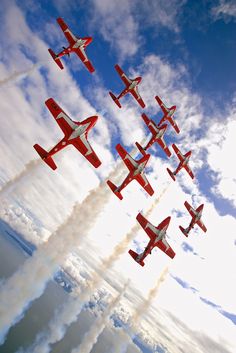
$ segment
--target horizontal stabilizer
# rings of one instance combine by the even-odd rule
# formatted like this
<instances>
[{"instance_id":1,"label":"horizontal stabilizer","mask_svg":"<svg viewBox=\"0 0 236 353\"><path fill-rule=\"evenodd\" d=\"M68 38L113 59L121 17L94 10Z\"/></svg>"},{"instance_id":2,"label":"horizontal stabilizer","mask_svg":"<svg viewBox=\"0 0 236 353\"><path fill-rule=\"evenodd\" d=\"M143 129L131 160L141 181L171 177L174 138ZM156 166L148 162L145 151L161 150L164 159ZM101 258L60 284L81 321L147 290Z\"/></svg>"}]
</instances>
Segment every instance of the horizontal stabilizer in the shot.
<instances>
[{"instance_id":1,"label":"horizontal stabilizer","mask_svg":"<svg viewBox=\"0 0 236 353\"><path fill-rule=\"evenodd\" d=\"M120 109L121 107L121 105L119 101L115 95L111 92L109 92L109 94L113 100L117 105Z\"/></svg>"},{"instance_id":2,"label":"horizontal stabilizer","mask_svg":"<svg viewBox=\"0 0 236 353\"><path fill-rule=\"evenodd\" d=\"M175 177L172 171L168 168L166 168L169 174L174 181L175 181Z\"/></svg>"},{"instance_id":3,"label":"horizontal stabilizer","mask_svg":"<svg viewBox=\"0 0 236 353\"><path fill-rule=\"evenodd\" d=\"M117 191L117 189L116 185L115 185L109 180L108 179L107 183L110 188L117 197L121 200L123 199L123 197L119 191Z\"/></svg>"},{"instance_id":4,"label":"horizontal stabilizer","mask_svg":"<svg viewBox=\"0 0 236 353\"><path fill-rule=\"evenodd\" d=\"M49 52L53 59L59 67L61 69L63 69L64 68L62 63L59 57L54 53L52 49L48 49Z\"/></svg>"},{"instance_id":5,"label":"horizontal stabilizer","mask_svg":"<svg viewBox=\"0 0 236 353\"><path fill-rule=\"evenodd\" d=\"M133 258L136 262L142 266L146 265L145 264L144 261L138 261L136 260L138 256L138 254L132 250L130 250L128 251L131 256L132 258L133 256Z\"/></svg>"},{"instance_id":6,"label":"horizontal stabilizer","mask_svg":"<svg viewBox=\"0 0 236 353\"><path fill-rule=\"evenodd\" d=\"M142 146L137 142L135 142L136 145L140 152L143 156L146 156L147 154Z\"/></svg>"},{"instance_id":7,"label":"horizontal stabilizer","mask_svg":"<svg viewBox=\"0 0 236 353\"><path fill-rule=\"evenodd\" d=\"M53 157L48 156L48 152L43 149L40 145L36 144L33 146L34 148L42 159L50 168L54 170L58 168L57 167L55 163L52 158Z\"/></svg>"},{"instance_id":8,"label":"horizontal stabilizer","mask_svg":"<svg viewBox=\"0 0 236 353\"><path fill-rule=\"evenodd\" d=\"M179 226L179 228L186 237L188 237L188 233L185 228L184 228L181 226Z\"/></svg>"}]
</instances>

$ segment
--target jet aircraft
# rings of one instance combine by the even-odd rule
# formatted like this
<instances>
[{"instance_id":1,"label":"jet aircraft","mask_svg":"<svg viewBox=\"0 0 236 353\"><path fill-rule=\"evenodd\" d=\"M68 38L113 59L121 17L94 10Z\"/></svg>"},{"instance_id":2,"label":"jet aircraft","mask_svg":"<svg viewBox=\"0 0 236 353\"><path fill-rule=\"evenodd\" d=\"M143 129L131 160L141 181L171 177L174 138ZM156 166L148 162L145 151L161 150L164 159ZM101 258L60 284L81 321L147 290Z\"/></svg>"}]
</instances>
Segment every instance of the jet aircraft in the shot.
<instances>
[{"instance_id":1,"label":"jet aircraft","mask_svg":"<svg viewBox=\"0 0 236 353\"><path fill-rule=\"evenodd\" d=\"M98 120L98 116L93 116L86 119L81 122L77 122L73 121L69 117L51 97L45 103L47 107L55 119L64 134L64 138L55 146L48 152L43 149L40 145L36 144L33 146L45 163L49 165L54 171L57 167L55 163L52 158L52 156L71 143L96 169L101 165L101 162L93 150L89 143L87 139L88 132L91 130Z\"/></svg>"},{"instance_id":2,"label":"jet aircraft","mask_svg":"<svg viewBox=\"0 0 236 353\"><path fill-rule=\"evenodd\" d=\"M205 233L207 230L207 229L204 224L201 220L202 213L204 205L205 204L201 204L197 209L193 209L189 203L186 200L184 204L185 206L189 212L192 218L192 219L189 225L186 229L181 226L179 226L180 229L186 237L188 237L190 230L195 227L194 226L196 223Z\"/></svg>"},{"instance_id":3,"label":"jet aircraft","mask_svg":"<svg viewBox=\"0 0 236 353\"><path fill-rule=\"evenodd\" d=\"M158 125L159 127L165 120L169 121L171 125L172 125L176 132L176 133L180 133L180 132L179 128L177 124L173 119L174 114L176 109L176 106L172 106L171 108L167 108L163 102L160 98L161 97L157 96L155 98L160 106L164 114L164 115L160 121Z\"/></svg>"},{"instance_id":4,"label":"jet aircraft","mask_svg":"<svg viewBox=\"0 0 236 353\"><path fill-rule=\"evenodd\" d=\"M64 68L60 58L67 54L69 57L71 52L75 52L87 68L91 73L95 71L95 70L88 58L85 52L85 48L92 42L92 37L88 37L80 38L75 36L70 30L67 25L62 18L58 18L57 21L69 43L69 47L63 47L63 50L57 54L54 53L52 49L48 49L49 52L53 59L60 68L62 69Z\"/></svg>"},{"instance_id":5,"label":"jet aircraft","mask_svg":"<svg viewBox=\"0 0 236 353\"><path fill-rule=\"evenodd\" d=\"M117 105L120 109L121 107L121 103L120 105L119 99L128 93L131 93L133 96L137 101L142 108L146 107L145 106L145 104L140 95L138 91L138 86L141 81L142 78L141 77L137 77L134 79L129 79L125 74L118 64L116 64L115 67L116 70L120 76L126 86L124 90L116 97L112 92L109 92L110 95L113 100Z\"/></svg>"},{"instance_id":6,"label":"jet aircraft","mask_svg":"<svg viewBox=\"0 0 236 353\"><path fill-rule=\"evenodd\" d=\"M169 158L171 155L171 153L164 140L163 139L165 133L167 128L167 124L165 124L159 127L156 125L154 121L149 119L145 113L143 113L142 116L142 118L152 134L153 135L150 140L144 148L144 150L146 150L152 146L156 141L164 151Z\"/></svg>"},{"instance_id":7,"label":"jet aircraft","mask_svg":"<svg viewBox=\"0 0 236 353\"><path fill-rule=\"evenodd\" d=\"M150 157L150 154L147 154L140 145L136 141L136 145L143 156L142 158L138 160L134 160L120 144L117 144L116 149L122 159L129 170L129 174L128 175L119 187L115 186L109 179L107 182L108 185L116 196L121 200L124 198L121 194L121 190L127 186L132 180L136 180L145 190L148 194L152 196L154 193L154 191L151 186L146 177L143 173L144 173L144 169Z\"/></svg>"},{"instance_id":8,"label":"jet aircraft","mask_svg":"<svg viewBox=\"0 0 236 353\"><path fill-rule=\"evenodd\" d=\"M179 165L178 166L174 172L172 172L168 167L167 170L172 179L175 181L175 177L178 172L183 168L187 171L191 178L194 179L194 177L193 173L188 164L191 155L191 151L188 152L184 155L182 154L175 144L172 144L172 146L174 150L180 161Z\"/></svg>"},{"instance_id":9,"label":"jet aircraft","mask_svg":"<svg viewBox=\"0 0 236 353\"><path fill-rule=\"evenodd\" d=\"M152 224L140 213L139 213L136 218L149 237L151 239L150 240L143 252L140 254L138 254L132 250L129 250L129 253L139 265L143 266L145 265L144 260L145 259L147 255L151 254L152 248L157 247L165 253L171 258L173 259L175 255L175 253L166 240L166 232L170 222L171 218L170 216L165 219L157 226L156 227Z\"/></svg>"}]
</instances>

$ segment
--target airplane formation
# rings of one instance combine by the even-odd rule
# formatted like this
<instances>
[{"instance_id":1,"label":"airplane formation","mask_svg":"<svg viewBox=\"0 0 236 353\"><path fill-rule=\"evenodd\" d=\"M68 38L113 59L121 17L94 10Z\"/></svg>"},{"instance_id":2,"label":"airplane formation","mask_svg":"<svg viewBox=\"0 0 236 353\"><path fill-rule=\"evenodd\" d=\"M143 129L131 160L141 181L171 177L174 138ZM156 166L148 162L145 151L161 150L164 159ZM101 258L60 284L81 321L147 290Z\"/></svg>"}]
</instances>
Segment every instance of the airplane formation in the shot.
<instances>
[{"instance_id":1,"label":"airplane formation","mask_svg":"<svg viewBox=\"0 0 236 353\"><path fill-rule=\"evenodd\" d=\"M168 157L171 157L171 152L164 140L164 136L170 124L178 135L180 130L177 124L174 120L174 114L176 110L176 105L168 109L159 96L154 97L163 112L163 116L158 124L153 121L143 112L142 119L152 135L150 140L143 148L137 141L135 144L142 156L140 159L135 160L125 149L121 144L116 144L116 149L129 171L128 175L118 187L111 181L107 179L107 184L113 193L121 200L124 198L121 192L129 183L136 180L151 197L155 193L144 173L145 168L151 156L147 151L154 143L158 144ZM88 133L98 121L98 116L89 117L80 122L72 120L55 101L52 97L44 102L64 134L64 138L60 141L48 152L42 148L38 143L33 146L41 158L54 171L57 167L52 157L57 153L71 143L95 168L98 168L102 163L88 141ZM167 230L171 220L171 216L166 217L157 227L150 223L140 212L136 218L138 222L144 230L150 239L143 252L139 254L130 249L128 252L131 256L139 265L144 266L144 259L152 252L153 248L157 247L173 260L175 253L167 241ZM63 47L63 50L56 55L52 49L48 49L51 56L60 69L64 69L61 60L64 55L70 56L71 52L75 52L91 74L95 71L91 62L86 55L85 49L92 41L92 37L79 38L72 33L62 18L58 18L57 21L65 36L69 43L69 47ZM127 94L130 93L142 108L145 108L145 104L138 91L138 86L143 78L137 77L133 79L128 78L120 66L116 64L115 69L125 85L125 87L117 97L111 92L108 93L116 105L121 108L120 99ZM205 233L207 230L201 219L204 204L200 205L195 210L186 200L184 204L192 218L190 224L186 228L178 226L182 233L187 237L196 223ZM192 151L183 154L174 143L172 147L179 160L179 164L173 173L168 167L167 171L172 179L176 181L176 175L184 168L193 180L194 175L189 165L189 161L191 156Z\"/></svg>"}]
</instances>

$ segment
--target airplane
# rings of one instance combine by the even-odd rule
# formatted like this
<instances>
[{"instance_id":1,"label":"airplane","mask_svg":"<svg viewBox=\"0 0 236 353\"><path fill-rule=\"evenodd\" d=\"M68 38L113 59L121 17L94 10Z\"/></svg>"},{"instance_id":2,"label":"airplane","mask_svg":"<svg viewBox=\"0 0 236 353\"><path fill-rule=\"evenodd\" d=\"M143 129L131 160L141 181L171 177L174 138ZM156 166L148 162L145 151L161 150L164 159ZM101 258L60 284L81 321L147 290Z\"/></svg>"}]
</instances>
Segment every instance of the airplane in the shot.
<instances>
[{"instance_id":1,"label":"airplane","mask_svg":"<svg viewBox=\"0 0 236 353\"><path fill-rule=\"evenodd\" d=\"M60 107L54 100L53 98L50 98L44 102L55 119L64 134L64 138L55 146L48 152L43 149L40 145L36 144L33 146L39 155L48 166L54 170L58 168L52 158L52 156L71 143L96 169L101 165L101 162L93 150L88 141L87 137L89 130L91 130L98 120L98 116L93 116L86 119L81 122L76 122L70 119L70 118Z\"/></svg>"},{"instance_id":2,"label":"airplane","mask_svg":"<svg viewBox=\"0 0 236 353\"><path fill-rule=\"evenodd\" d=\"M158 125L159 127L164 121L168 120L173 127L175 129L176 133L180 133L179 127L173 119L174 114L176 109L176 106L172 106L171 108L167 108L163 102L160 98L161 97L157 96L155 98L160 106L164 114L163 118L160 121Z\"/></svg>"},{"instance_id":3,"label":"airplane","mask_svg":"<svg viewBox=\"0 0 236 353\"><path fill-rule=\"evenodd\" d=\"M134 160L124 148L119 144L116 145L116 149L122 159L129 170L129 174L128 175L119 187L115 186L109 179L107 182L108 185L116 196L121 200L124 198L121 194L121 190L127 186L132 180L136 180L145 190L151 197L154 193L154 191L151 186L146 177L143 173L146 165L150 157L150 154L147 154L143 149L137 141L136 145L143 156L142 158L138 160Z\"/></svg>"},{"instance_id":4,"label":"airplane","mask_svg":"<svg viewBox=\"0 0 236 353\"><path fill-rule=\"evenodd\" d=\"M195 227L194 226L196 223L205 233L207 230L207 229L204 224L201 220L202 213L204 205L205 204L201 204L197 209L193 209L189 203L186 200L184 204L185 206L189 212L192 218L192 219L189 225L186 229L181 226L179 226L180 229L186 237L188 237L190 230Z\"/></svg>"},{"instance_id":5,"label":"airplane","mask_svg":"<svg viewBox=\"0 0 236 353\"><path fill-rule=\"evenodd\" d=\"M109 94L118 107L121 108L121 103L120 105L119 99L128 93L131 93L133 96L137 101L142 108L146 107L145 106L145 104L140 95L138 91L138 85L141 81L142 78L141 77L137 77L134 79L129 79L125 74L118 64L116 64L115 67L116 70L125 84L126 86L124 90L116 97L112 92L109 92Z\"/></svg>"},{"instance_id":6,"label":"airplane","mask_svg":"<svg viewBox=\"0 0 236 353\"><path fill-rule=\"evenodd\" d=\"M150 140L147 144L143 149L146 150L152 146L155 142L157 142L167 155L169 158L171 155L171 153L169 149L166 145L164 140L163 139L165 133L167 128L167 124L165 124L159 127L156 125L154 121L149 119L145 113L143 113L142 116L142 118L152 134L153 135Z\"/></svg>"},{"instance_id":7,"label":"airplane","mask_svg":"<svg viewBox=\"0 0 236 353\"><path fill-rule=\"evenodd\" d=\"M67 25L62 18L57 18L57 21L69 43L69 47L63 47L63 50L57 54L54 53L52 49L48 49L49 52L53 59L60 68L62 69L64 68L60 58L67 54L69 58L71 52L75 52L87 68L91 73L95 71L95 70L88 58L85 52L85 48L92 42L92 37L88 37L80 38L75 36L70 30Z\"/></svg>"},{"instance_id":8,"label":"airplane","mask_svg":"<svg viewBox=\"0 0 236 353\"><path fill-rule=\"evenodd\" d=\"M167 170L172 179L175 181L175 176L183 167L187 171L191 178L194 179L194 177L193 173L188 164L191 155L191 151L188 152L184 155L182 155L182 154L175 144L172 144L172 146L180 161L179 165L178 166L174 172L172 172L168 167Z\"/></svg>"},{"instance_id":9,"label":"airplane","mask_svg":"<svg viewBox=\"0 0 236 353\"><path fill-rule=\"evenodd\" d=\"M156 227L152 224L140 213L139 213L136 218L149 237L151 239L142 253L138 254L134 251L130 249L129 253L133 258L139 265L143 266L145 265L144 260L145 259L147 255L151 254L152 248L157 247L165 253L171 258L173 259L175 255L175 253L166 240L166 231L169 225L171 219L171 215L165 219L157 226Z\"/></svg>"}]
</instances>

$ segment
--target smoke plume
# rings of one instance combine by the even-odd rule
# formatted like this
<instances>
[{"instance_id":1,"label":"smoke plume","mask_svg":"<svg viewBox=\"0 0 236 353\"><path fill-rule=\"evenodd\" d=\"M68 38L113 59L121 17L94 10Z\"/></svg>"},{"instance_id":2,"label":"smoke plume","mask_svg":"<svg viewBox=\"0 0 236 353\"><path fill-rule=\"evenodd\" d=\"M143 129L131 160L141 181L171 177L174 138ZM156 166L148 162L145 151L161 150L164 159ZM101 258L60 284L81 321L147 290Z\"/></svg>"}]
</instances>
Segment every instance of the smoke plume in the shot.
<instances>
[{"instance_id":1,"label":"smoke plume","mask_svg":"<svg viewBox=\"0 0 236 353\"><path fill-rule=\"evenodd\" d=\"M40 165L41 161L41 159L35 159L37 160L32 160L26 164L21 172L4 184L3 186L0 190L0 196L2 196L11 190L14 186L20 182L29 174L36 168Z\"/></svg>"},{"instance_id":2,"label":"smoke plume","mask_svg":"<svg viewBox=\"0 0 236 353\"><path fill-rule=\"evenodd\" d=\"M133 340L135 336L134 332L138 331L139 327L138 323L140 323L140 320L145 313L146 315L146 313L150 307L152 305L153 301L157 295L159 290L162 283L166 278L169 271L167 266L162 272L160 277L158 278L157 282L154 287L150 290L146 299L138 305L131 320L130 326L128 330L128 332L126 332L126 339L124 339L118 344L114 348L114 353L125 353L127 350L129 344L133 343Z\"/></svg>"},{"instance_id":3,"label":"smoke plume","mask_svg":"<svg viewBox=\"0 0 236 353\"><path fill-rule=\"evenodd\" d=\"M111 302L107 307L104 312L94 323L91 327L89 331L84 335L82 343L76 348L73 349L71 353L88 353L91 351L93 347L96 343L100 334L101 334L105 327L109 322L110 317L114 309L121 299L125 292L127 288L128 282L127 282L120 294L113 300Z\"/></svg>"},{"instance_id":4,"label":"smoke plume","mask_svg":"<svg viewBox=\"0 0 236 353\"><path fill-rule=\"evenodd\" d=\"M69 297L68 301L56 312L47 329L45 332L39 333L34 344L30 347L30 352L35 353L39 352L42 353L50 353L50 346L63 338L66 332L67 327L76 321L85 303L88 302L94 292L103 280L103 273L106 273L127 250L127 246L129 245L130 241L134 239L141 226L137 223L130 230L122 241L116 245L112 253L108 258L104 259L98 271L93 273L92 280L87 282L86 288L81 294L78 288L73 296ZM147 218L159 202L168 189L170 184L168 184L151 206L146 215Z\"/></svg>"},{"instance_id":5,"label":"smoke plume","mask_svg":"<svg viewBox=\"0 0 236 353\"><path fill-rule=\"evenodd\" d=\"M4 286L0 290L0 303L1 301L0 315L1 319L0 324L0 342L3 342L8 331L11 326L18 322L22 314L29 304L42 294L47 283L59 266L66 258L69 252L79 245L82 237L85 237L93 226L98 216L110 197L111 193L105 183L100 183L100 185L89 193L82 203L74 206L72 213L64 223L59 227L57 231L52 234L47 242L41 244L31 258L27 259L21 268L17 271L6 281ZM119 171L120 163L111 174L110 178Z\"/></svg>"},{"instance_id":6,"label":"smoke plume","mask_svg":"<svg viewBox=\"0 0 236 353\"><path fill-rule=\"evenodd\" d=\"M27 76L31 74L35 69L37 69L42 66L42 62L34 64L33 63L32 67L26 70L18 71L13 72L11 75L1 80L0 81L0 86L4 86L6 84L10 82L14 82L18 80L22 79Z\"/></svg>"}]
</instances>

